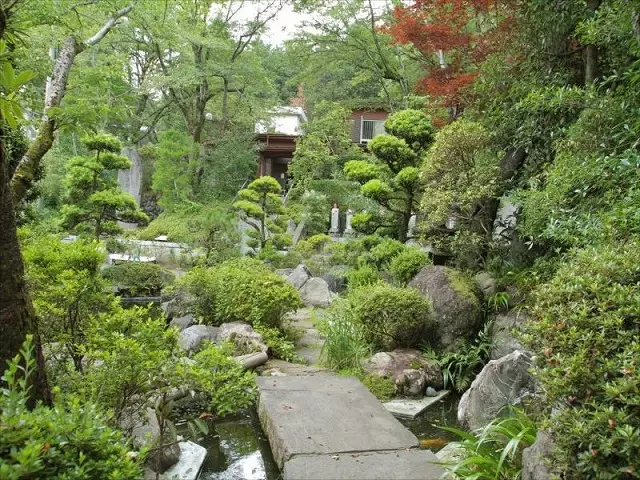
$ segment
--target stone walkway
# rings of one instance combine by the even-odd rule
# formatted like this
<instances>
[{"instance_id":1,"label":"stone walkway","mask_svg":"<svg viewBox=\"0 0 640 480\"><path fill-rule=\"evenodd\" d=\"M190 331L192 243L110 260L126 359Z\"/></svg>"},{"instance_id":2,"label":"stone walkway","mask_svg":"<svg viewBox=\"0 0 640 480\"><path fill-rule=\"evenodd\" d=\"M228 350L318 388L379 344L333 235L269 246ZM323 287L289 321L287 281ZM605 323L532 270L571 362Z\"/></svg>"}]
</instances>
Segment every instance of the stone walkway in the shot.
<instances>
[{"instance_id":1,"label":"stone walkway","mask_svg":"<svg viewBox=\"0 0 640 480\"><path fill-rule=\"evenodd\" d=\"M318 366L323 341L311 319L311 310L303 309L290 317L292 327L302 329L303 335L296 343L298 352L310 365L295 364L272 359L261 368L261 377L257 378L259 393L258 414L276 461L282 472L284 480L339 480L343 479L362 480L376 479L385 480L437 480L444 473L432 451L418 449L418 439L397 420L356 378L339 376L331 370Z\"/></svg>"}]
</instances>

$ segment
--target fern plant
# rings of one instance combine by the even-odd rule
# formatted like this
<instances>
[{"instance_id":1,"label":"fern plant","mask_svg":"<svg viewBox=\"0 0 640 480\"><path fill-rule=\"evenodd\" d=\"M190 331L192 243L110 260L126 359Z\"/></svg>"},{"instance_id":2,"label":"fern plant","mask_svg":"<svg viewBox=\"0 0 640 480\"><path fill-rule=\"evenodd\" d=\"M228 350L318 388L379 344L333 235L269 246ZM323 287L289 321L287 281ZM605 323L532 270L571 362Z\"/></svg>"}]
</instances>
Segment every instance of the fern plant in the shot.
<instances>
[{"instance_id":1,"label":"fern plant","mask_svg":"<svg viewBox=\"0 0 640 480\"><path fill-rule=\"evenodd\" d=\"M458 392L463 392L468 388L475 377L488 361L493 347L493 342L491 338L490 333L492 326L492 322L487 322L472 343L462 344L456 352L447 353L443 355L439 355L432 350L426 350L425 355L439 365L442 371L444 379L444 388L452 388Z\"/></svg>"}]
</instances>

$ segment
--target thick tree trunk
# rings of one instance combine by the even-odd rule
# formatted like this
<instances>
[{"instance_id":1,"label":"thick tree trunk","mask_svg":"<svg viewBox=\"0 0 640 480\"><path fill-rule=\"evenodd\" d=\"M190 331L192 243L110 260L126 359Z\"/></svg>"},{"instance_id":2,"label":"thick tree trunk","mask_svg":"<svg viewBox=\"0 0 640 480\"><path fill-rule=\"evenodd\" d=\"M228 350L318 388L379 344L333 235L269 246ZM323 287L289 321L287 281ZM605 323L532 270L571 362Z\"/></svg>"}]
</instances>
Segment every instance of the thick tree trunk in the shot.
<instances>
[{"instance_id":1,"label":"thick tree trunk","mask_svg":"<svg viewBox=\"0 0 640 480\"><path fill-rule=\"evenodd\" d=\"M598 51L596 46L592 44L585 45L584 59L585 65L585 74L584 81L585 85L590 85L595 81L598 75ZM602 0L587 0L587 6L594 14L599 7Z\"/></svg>"},{"instance_id":2,"label":"thick tree trunk","mask_svg":"<svg viewBox=\"0 0 640 480\"><path fill-rule=\"evenodd\" d=\"M4 150L4 146L0 141L0 299L0 372L4 372L8 362L19 353L20 349L28 334L33 335L37 365L32 390L34 400L41 400L47 404L51 404L51 394L47 382L44 362L34 309L26 287L24 276L24 268L17 236L13 200L9 181L8 162Z\"/></svg>"}]
</instances>

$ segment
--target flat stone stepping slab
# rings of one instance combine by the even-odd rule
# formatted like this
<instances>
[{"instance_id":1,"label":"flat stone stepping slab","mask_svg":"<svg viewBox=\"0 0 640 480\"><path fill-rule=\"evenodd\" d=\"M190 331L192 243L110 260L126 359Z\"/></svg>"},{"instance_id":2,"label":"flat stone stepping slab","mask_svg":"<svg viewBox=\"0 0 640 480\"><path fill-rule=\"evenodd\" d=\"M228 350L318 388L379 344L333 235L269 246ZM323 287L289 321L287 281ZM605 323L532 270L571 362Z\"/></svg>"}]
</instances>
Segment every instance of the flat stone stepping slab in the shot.
<instances>
[{"instance_id":1,"label":"flat stone stepping slab","mask_svg":"<svg viewBox=\"0 0 640 480\"><path fill-rule=\"evenodd\" d=\"M424 397L420 399L395 399L385 403L383 405L387 410L397 417L403 418L414 419L424 412L427 408L443 399L449 394L449 390L443 390L438 392L438 395L433 397Z\"/></svg>"},{"instance_id":2,"label":"flat stone stepping slab","mask_svg":"<svg viewBox=\"0 0 640 480\"><path fill-rule=\"evenodd\" d=\"M258 414L264 431L268 438L276 462L281 469L285 469L289 462L301 456L311 465L317 465L316 473L320 474L322 466L321 462L335 455L346 458L351 455L381 453L391 451L395 454L418 446L418 439L384 408L381 403L355 378L319 376L311 377L258 377L257 381L259 393ZM352 461L343 462L345 472L336 469L336 478L372 478L365 465L354 461L360 456L354 456ZM438 462L434 454L428 451L413 450L424 461L414 476L405 478L421 478L422 471L428 467L438 468L428 462ZM317 477L298 476L299 469L285 478L302 480ZM381 462L378 458L401 459L392 455L388 457L367 457L372 464ZM390 479L399 477L384 476Z\"/></svg>"},{"instance_id":3,"label":"flat stone stepping slab","mask_svg":"<svg viewBox=\"0 0 640 480\"><path fill-rule=\"evenodd\" d=\"M425 450L399 450L401 451L373 452L354 454L295 456L284 465L283 480L419 480L435 480L440 479L443 473L443 469L434 463L439 461L432 452Z\"/></svg>"},{"instance_id":4,"label":"flat stone stepping slab","mask_svg":"<svg viewBox=\"0 0 640 480\"><path fill-rule=\"evenodd\" d=\"M275 359L271 359L262 366L257 369L260 375L267 377L300 376L328 376L335 377L336 375L334 371L326 368L301 364L287 362L282 360Z\"/></svg>"}]
</instances>

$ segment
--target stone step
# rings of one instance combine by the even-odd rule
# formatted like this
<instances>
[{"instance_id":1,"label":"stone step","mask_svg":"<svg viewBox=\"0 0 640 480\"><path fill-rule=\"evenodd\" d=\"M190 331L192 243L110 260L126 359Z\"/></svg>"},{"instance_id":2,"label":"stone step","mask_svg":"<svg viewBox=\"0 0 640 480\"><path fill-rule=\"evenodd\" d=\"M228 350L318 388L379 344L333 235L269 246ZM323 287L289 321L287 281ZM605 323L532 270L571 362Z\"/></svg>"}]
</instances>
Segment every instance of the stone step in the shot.
<instances>
[{"instance_id":1,"label":"stone step","mask_svg":"<svg viewBox=\"0 0 640 480\"><path fill-rule=\"evenodd\" d=\"M276 462L285 474L285 478L303 480L318 478L340 478L437 479L444 472L437 464L437 458L431 451L414 449L418 446L418 439L401 424L355 377L312 376L290 376L286 377L261 377L257 379L259 392L258 413L263 428L268 438ZM339 462L345 460L338 465L330 464L334 467L326 473L323 469L328 461ZM381 476L372 478L370 469L377 469ZM394 471L402 472L402 477L389 475ZM402 470L401 465L406 463L409 470ZM388 469L383 465L389 461ZM334 476L326 477L329 472Z\"/></svg>"}]
</instances>

